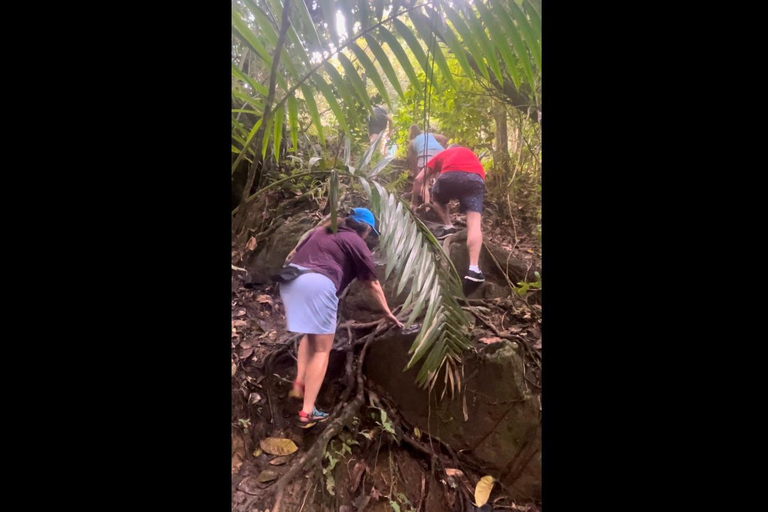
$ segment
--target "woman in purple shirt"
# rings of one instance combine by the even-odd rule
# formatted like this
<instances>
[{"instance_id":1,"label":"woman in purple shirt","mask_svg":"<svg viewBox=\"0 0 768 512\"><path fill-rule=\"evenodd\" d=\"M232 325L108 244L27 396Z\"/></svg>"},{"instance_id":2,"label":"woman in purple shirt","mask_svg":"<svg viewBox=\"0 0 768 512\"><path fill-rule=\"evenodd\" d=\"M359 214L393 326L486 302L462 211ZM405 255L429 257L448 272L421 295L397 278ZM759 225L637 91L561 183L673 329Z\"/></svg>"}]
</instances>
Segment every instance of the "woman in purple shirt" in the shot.
<instances>
[{"instance_id":1,"label":"woman in purple shirt","mask_svg":"<svg viewBox=\"0 0 768 512\"><path fill-rule=\"evenodd\" d=\"M355 277L368 287L372 295L380 305L388 320L402 327L402 323L391 313L383 291L376 275L372 254L364 240L373 231L376 235L374 214L364 208L354 208L349 216L339 220L336 234L332 233L330 227L322 226L315 229L310 236L300 243L291 259L290 265L307 271L291 281L280 285L280 292L286 311L287 327L289 331L304 334L300 342L297 359L297 376L290 396L303 398L303 407L299 414L299 422L305 424L327 419L328 414L316 409L315 402L325 375L336 328L338 298Z\"/></svg>"}]
</instances>

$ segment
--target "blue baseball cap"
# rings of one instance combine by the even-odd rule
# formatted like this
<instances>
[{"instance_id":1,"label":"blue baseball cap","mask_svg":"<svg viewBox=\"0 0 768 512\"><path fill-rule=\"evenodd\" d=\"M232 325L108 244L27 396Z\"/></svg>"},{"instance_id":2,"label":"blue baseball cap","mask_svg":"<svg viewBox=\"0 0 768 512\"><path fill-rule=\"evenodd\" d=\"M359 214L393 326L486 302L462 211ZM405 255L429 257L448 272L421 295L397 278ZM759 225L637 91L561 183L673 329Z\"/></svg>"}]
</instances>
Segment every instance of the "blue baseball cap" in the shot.
<instances>
[{"instance_id":1,"label":"blue baseball cap","mask_svg":"<svg viewBox=\"0 0 768 512\"><path fill-rule=\"evenodd\" d=\"M375 219L371 211L365 208L352 208L352 214L348 217L356 221L364 223L369 225L377 236L379 236L379 232L375 228Z\"/></svg>"}]
</instances>

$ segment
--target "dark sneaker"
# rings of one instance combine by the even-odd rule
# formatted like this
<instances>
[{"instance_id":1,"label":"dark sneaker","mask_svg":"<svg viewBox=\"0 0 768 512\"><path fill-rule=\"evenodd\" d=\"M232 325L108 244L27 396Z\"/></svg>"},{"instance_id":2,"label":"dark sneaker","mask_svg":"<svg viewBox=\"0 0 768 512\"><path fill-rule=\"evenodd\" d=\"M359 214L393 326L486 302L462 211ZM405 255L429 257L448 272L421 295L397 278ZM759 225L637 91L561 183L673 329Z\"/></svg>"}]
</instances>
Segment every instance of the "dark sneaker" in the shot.
<instances>
[{"instance_id":1,"label":"dark sneaker","mask_svg":"<svg viewBox=\"0 0 768 512\"><path fill-rule=\"evenodd\" d=\"M460 230L454 227L450 227L452 228L442 228L440 232L438 234L436 238L439 240L443 240L449 236L458 232Z\"/></svg>"},{"instance_id":2,"label":"dark sneaker","mask_svg":"<svg viewBox=\"0 0 768 512\"><path fill-rule=\"evenodd\" d=\"M467 275L464 276L464 279L475 282L480 283L484 282L485 281L485 277L483 273L481 272L475 272L471 270L468 270Z\"/></svg>"}]
</instances>

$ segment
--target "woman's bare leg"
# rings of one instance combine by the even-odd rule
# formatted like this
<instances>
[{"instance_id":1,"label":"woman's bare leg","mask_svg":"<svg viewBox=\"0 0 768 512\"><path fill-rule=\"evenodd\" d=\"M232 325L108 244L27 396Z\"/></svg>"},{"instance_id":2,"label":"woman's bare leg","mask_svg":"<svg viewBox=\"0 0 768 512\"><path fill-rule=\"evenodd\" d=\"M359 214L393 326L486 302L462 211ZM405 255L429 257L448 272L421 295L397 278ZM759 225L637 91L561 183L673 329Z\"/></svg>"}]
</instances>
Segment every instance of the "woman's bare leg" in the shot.
<instances>
[{"instance_id":1,"label":"woman's bare leg","mask_svg":"<svg viewBox=\"0 0 768 512\"><path fill-rule=\"evenodd\" d=\"M308 336L310 355L306 369L305 382L305 391L303 407L302 411L308 414L312 412L327 369L330 351L333 343L334 334L309 334Z\"/></svg>"}]
</instances>

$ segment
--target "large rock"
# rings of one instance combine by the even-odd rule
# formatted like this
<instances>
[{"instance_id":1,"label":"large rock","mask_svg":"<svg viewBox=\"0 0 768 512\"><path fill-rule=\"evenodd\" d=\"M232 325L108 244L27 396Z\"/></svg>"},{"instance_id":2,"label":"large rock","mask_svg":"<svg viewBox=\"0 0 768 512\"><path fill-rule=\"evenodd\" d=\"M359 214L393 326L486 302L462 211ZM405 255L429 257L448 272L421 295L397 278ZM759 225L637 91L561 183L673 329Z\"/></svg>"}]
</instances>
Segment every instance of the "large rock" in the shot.
<instances>
[{"instance_id":1,"label":"large rock","mask_svg":"<svg viewBox=\"0 0 768 512\"><path fill-rule=\"evenodd\" d=\"M535 280L534 271L542 271L536 265L519 258L510 256L510 253L492 243L486 241L480 253L479 266L487 278L508 289L508 284L505 278L505 274L513 284L526 280L531 281ZM463 229L450 239L449 256L460 273L466 271L469 265L469 254L466 244L467 230Z\"/></svg>"},{"instance_id":2,"label":"large rock","mask_svg":"<svg viewBox=\"0 0 768 512\"><path fill-rule=\"evenodd\" d=\"M522 373L523 363L518 347L506 340L464 354L464 396L457 395L453 400L449 399L450 389L443 400L438 399L442 393L442 375L434 389L431 401L427 391L417 388L414 381L420 365L406 372L402 371L409 359L408 350L415 336L396 333L372 342L365 364L366 376L374 386L391 397L406 420L424 431L429 431L457 451L463 450L481 461L493 475L509 486L516 499L541 499L541 447L540 402L538 396L528 394ZM467 417L465 421L463 409L465 400Z\"/></svg>"},{"instance_id":3,"label":"large rock","mask_svg":"<svg viewBox=\"0 0 768 512\"><path fill-rule=\"evenodd\" d=\"M342 305L342 316L344 320L353 320L359 323L371 322L380 319L383 313L378 304L373 298L366 286L355 280L351 285L348 293ZM410 280L405 286L401 294L396 294L397 279L394 271L391 272L389 278L385 279L386 263L377 262L376 269L377 275L385 294L389 307L393 309L404 302L411 290Z\"/></svg>"},{"instance_id":4,"label":"large rock","mask_svg":"<svg viewBox=\"0 0 768 512\"><path fill-rule=\"evenodd\" d=\"M306 213L300 213L285 220L265 242L263 246L257 248L255 257L250 258L245 265L250 282L266 282L268 276L274 273L282 267L286 257L294 248L303 234L317 225L318 221L316 217Z\"/></svg>"}]
</instances>

